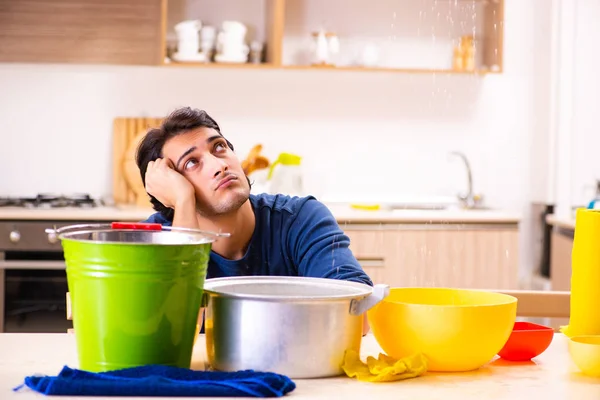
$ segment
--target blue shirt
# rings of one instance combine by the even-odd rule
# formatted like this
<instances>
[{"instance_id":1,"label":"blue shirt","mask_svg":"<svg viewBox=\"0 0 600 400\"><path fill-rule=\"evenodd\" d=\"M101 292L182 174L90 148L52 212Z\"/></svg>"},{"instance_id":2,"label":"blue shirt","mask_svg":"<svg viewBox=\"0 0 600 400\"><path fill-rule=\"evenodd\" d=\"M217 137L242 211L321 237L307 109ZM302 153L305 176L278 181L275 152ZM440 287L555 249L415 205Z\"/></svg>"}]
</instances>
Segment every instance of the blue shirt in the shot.
<instances>
[{"instance_id":1,"label":"blue shirt","mask_svg":"<svg viewBox=\"0 0 600 400\"><path fill-rule=\"evenodd\" d=\"M364 283L373 286L372 282L349 249L350 242L327 207L312 196L302 197L292 197L284 195L258 194L250 194L250 200L256 219L255 228L245 255L239 260L229 260L211 250L207 274L207 278L249 275L300 276L339 279ZM168 220L159 213L154 213L146 221L170 226L173 222Z\"/></svg>"}]
</instances>

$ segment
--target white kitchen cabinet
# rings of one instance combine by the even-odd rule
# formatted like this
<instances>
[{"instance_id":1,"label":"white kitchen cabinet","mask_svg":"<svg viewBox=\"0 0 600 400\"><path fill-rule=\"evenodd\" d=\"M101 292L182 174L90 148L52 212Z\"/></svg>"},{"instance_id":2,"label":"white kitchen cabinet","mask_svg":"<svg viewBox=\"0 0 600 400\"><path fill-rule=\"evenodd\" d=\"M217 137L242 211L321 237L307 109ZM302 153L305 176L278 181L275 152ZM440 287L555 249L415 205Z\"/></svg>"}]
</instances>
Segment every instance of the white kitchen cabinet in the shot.
<instances>
[{"instance_id":1,"label":"white kitchen cabinet","mask_svg":"<svg viewBox=\"0 0 600 400\"><path fill-rule=\"evenodd\" d=\"M426 287L450 287L488 289L518 289L518 224L408 224L404 225L392 224L369 225L357 224L348 224L343 227L351 242L350 247L356 257L375 283L386 283L393 287L419 286Z\"/></svg>"}]
</instances>

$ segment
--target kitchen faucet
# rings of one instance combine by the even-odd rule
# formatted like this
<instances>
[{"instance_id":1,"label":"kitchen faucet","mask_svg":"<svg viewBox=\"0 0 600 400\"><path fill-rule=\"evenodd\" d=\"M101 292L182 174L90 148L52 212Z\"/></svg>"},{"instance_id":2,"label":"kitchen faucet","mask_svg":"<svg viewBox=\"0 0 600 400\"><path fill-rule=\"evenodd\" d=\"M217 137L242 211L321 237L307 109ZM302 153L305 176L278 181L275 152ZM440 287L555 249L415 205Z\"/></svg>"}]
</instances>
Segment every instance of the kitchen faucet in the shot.
<instances>
[{"instance_id":1,"label":"kitchen faucet","mask_svg":"<svg viewBox=\"0 0 600 400\"><path fill-rule=\"evenodd\" d=\"M468 189L467 193L464 195L458 194L457 196L462 204L463 208L470 209L476 208L482 200L482 195L475 195L473 192L473 182L471 168L470 164L465 154L457 151L454 151L449 154L453 156L458 156L463 162L467 171Z\"/></svg>"}]
</instances>

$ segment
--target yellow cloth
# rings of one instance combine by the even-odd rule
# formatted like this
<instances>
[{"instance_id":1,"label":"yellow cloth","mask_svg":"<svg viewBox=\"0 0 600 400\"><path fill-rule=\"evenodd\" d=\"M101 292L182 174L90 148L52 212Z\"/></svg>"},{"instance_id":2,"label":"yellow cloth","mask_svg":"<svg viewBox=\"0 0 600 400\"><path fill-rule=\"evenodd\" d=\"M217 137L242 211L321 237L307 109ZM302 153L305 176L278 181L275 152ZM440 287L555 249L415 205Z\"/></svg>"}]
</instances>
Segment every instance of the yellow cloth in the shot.
<instances>
[{"instance_id":1,"label":"yellow cloth","mask_svg":"<svg viewBox=\"0 0 600 400\"><path fill-rule=\"evenodd\" d=\"M577 210L574 239L572 253L571 294L570 303L570 319L568 325L561 327L561 332L570 337L580 335L600 335L600 313L596 310L600 302L600 211L581 208Z\"/></svg>"},{"instance_id":2,"label":"yellow cloth","mask_svg":"<svg viewBox=\"0 0 600 400\"><path fill-rule=\"evenodd\" d=\"M347 376L351 377L356 377L359 381L372 382L385 382L394 381L417 377L421 375L427 371L427 360L422 354L418 354L397 360L384 354L380 354L376 360L374 357L368 356L366 364L361 361L360 356L355 350L347 350L344 359L344 363L342 367Z\"/></svg>"}]
</instances>

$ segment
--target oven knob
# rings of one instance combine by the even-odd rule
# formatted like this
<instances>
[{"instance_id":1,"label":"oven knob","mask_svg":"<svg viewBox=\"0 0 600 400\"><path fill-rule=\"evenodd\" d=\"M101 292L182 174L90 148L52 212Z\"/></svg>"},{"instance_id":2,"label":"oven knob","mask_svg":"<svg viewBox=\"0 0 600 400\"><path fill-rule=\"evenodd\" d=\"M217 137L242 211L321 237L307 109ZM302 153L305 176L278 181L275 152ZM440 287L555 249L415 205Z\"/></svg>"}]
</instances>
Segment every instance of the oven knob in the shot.
<instances>
[{"instance_id":1,"label":"oven knob","mask_svg":"<svg viewBox=\"0 0 600 400\"><path fill-rule=\"evenodd\" d=\"M58 239L56 233L52 232L50 233L48 233L48 241L50 244L54 244L57 243Z\"/></svg>"},{"instance_id":2,"label":"oven knob","mask_svg":"<svg viewBox=\"0 0 600 400\"><path fill-rule=\"evenodd\" d=\"M17 231L11 231L9 235L9 237L10 241L14 243L18 243L20 240L21 236L19 232Z\"/></svg>"}]
</instances>

